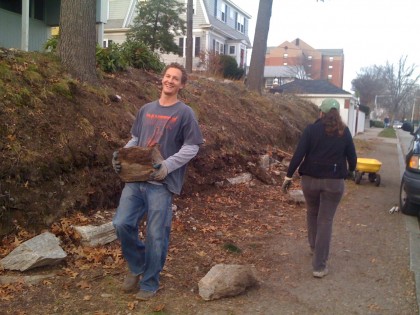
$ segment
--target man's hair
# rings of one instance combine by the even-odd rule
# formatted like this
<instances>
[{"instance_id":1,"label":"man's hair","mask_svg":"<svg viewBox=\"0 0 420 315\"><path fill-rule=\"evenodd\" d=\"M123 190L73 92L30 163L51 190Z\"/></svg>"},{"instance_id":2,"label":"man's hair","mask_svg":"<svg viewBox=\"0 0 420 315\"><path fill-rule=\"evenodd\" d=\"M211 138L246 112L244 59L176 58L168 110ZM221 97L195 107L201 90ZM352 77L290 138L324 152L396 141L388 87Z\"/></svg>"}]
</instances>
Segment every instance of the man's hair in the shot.
<instances>
[{"instance_id":1,"label":"man's hair","mask_svg":"<svg viewBox=\"0 0 420 315\"><path fill-rule=\"evenodd\" d=\"M176 62L174 62L169 64L164 68L163 73L164 75L168 69L171 68L175 68L180 70L182 74L181 81L181 83L185 85L188 79L188 75L184 66Z\"/></svg>"},{"instance_id":2,"label":"man's hair","mask_svg":"<svg viewBox=\"0 0 420 315\"><path fill-rule=\"evenodd\" d=\"M327 113L323 113L321 120L325 127L325 131L328 136L337 136L341 137L344 133L345 126L337 109L332 109Z\"/></svg>"}]
</instances>

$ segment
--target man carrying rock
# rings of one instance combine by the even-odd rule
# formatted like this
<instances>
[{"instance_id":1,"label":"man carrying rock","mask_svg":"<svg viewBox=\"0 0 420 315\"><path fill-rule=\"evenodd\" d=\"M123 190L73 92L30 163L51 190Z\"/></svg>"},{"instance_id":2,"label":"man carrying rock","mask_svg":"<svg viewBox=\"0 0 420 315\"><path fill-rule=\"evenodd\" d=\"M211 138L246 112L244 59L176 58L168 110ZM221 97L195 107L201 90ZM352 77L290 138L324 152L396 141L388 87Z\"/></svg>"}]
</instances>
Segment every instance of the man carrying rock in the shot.
<instances>
[{"instance_id":1,"label":"man carrying rock","mask_svg":"<svg viewBox=\"0 0 420 315\"><path fill-rule=\"evenodd\" d=\"M148 181L126 183L121 195L120 201L113 222L118 237L121 242L123 256L127 262L129 271L123 284L123 291L128 292L137 292L136 299L147 300L153 297L159 288L159 277L167 256L172 218L172 206L173 194L180 194L184 179L187 163L198 153L199 145L203 143L202 135L192 109L178 99L178 92L186 86L187 74L183 66L173 62L165 68L163 74L161 95L159 99L143 106L138 112L131 130L132 137L125 147L139 146L144 147L151 147L159 143L162 159L154 162L153 167L157 169L150 176ZM139 237L139 224L147 214L146 238L144 243ZM118 160L118 155L114 151L113 162L114 169L117 173L121 171L121 164Z\"/></svg>"}]
</instances>

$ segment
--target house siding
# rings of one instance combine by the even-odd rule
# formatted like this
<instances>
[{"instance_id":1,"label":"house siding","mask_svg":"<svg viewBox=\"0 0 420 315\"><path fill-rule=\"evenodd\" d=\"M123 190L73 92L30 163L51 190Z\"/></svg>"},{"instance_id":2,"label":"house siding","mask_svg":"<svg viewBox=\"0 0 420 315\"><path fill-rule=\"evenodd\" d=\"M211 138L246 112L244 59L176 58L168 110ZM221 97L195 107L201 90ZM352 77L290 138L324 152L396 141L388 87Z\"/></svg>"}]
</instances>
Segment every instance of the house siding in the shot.
<instances>
[{"instance_id":1,"label":"house siding","mask_svg":"<svg viewBox=\"0 0 420 315\"><path fill-rule=\"evenodd\" d=\"M7 30L7 32L2 32L0 42L0 46L6 48L17 48L21 47L21 15L16 13L11 12L6 10L0 9L0 30ZM43 51L43 46L48 39L51 33L51 28L46 26L44 22L34 19L29 19L29 36L30 40L28 49L31 51Z\"/></svg>"},{"instance_id":2,"label":"house siding","mask_svg":"<svg viewBox=\"0 0 420 315\"><path fill-rule=\"evenodd\" d=\"M130 7L132 0L109 0L109 20L120 20L124 21ZM120 26L121 28L122 26L122 22Z\"/></svg>"}]
</instances>

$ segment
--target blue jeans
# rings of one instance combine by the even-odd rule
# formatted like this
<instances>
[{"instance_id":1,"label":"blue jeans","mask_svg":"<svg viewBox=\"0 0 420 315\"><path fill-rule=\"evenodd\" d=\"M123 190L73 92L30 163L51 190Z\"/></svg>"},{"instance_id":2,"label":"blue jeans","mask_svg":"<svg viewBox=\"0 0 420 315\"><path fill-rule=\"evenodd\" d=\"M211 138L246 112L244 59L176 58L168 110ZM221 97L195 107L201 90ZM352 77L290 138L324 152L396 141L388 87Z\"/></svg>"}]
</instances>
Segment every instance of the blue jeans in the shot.
<instances>
[{"instance_id":1,"label":"blue jeans","mask_svg":"<svg viewBox=\"0 0 420 315\"><path fill-rule=\"evenodd\" d=\"M303 193L305 198L307 209L307 216L308 238L310 247L314 250L314 254L312 264L314 271L320 271L326 268L328 259L331 239L333 222L336 211L344 192L344 179L320 179L307 176L302 176L301 183Z\"/></svg>"},{"instance_id":2,"label":"blue jeans","mask_svg":"<svg viewBox=\"0 0 420 315\"><path fill-rule=\"evenodd\" d=\"M172 218L172 204L173 194L167 189L165 185L158 185L145 182L134 182L132 183L126 183L121 195L120 202L113 220L113 224L116 230L117 236L121 243L122 252L131 273L138 275L143 274L140 284L141 290L157 292L159 285L159 277L165 263L168 250ZM146 236L145 243L139 237L139 224L146 214L147 215Z\"/></svg>"}]
</instances>

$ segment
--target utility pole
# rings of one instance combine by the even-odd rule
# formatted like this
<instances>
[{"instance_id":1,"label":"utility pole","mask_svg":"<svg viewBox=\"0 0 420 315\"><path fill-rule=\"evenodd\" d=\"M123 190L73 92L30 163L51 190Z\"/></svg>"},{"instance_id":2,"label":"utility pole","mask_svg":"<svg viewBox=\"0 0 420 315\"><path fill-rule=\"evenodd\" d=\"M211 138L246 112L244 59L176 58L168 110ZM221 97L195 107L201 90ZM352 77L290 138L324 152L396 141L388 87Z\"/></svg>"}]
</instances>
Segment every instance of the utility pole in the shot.
<instances>
[{"instance_id":1,"label":"utility pole","mask_svg":"<svg viewBox=\"0 0 420 315\"><path fill-rule=\"evenodd\" d=\"M186 65L185 65L187 73L192 73L192 60L193 52L192 54L193 48L193 38L192 34L193 20L193 0L188 0L187 5L187 29L186 50Z\"/></svg>"}]
</instances>

